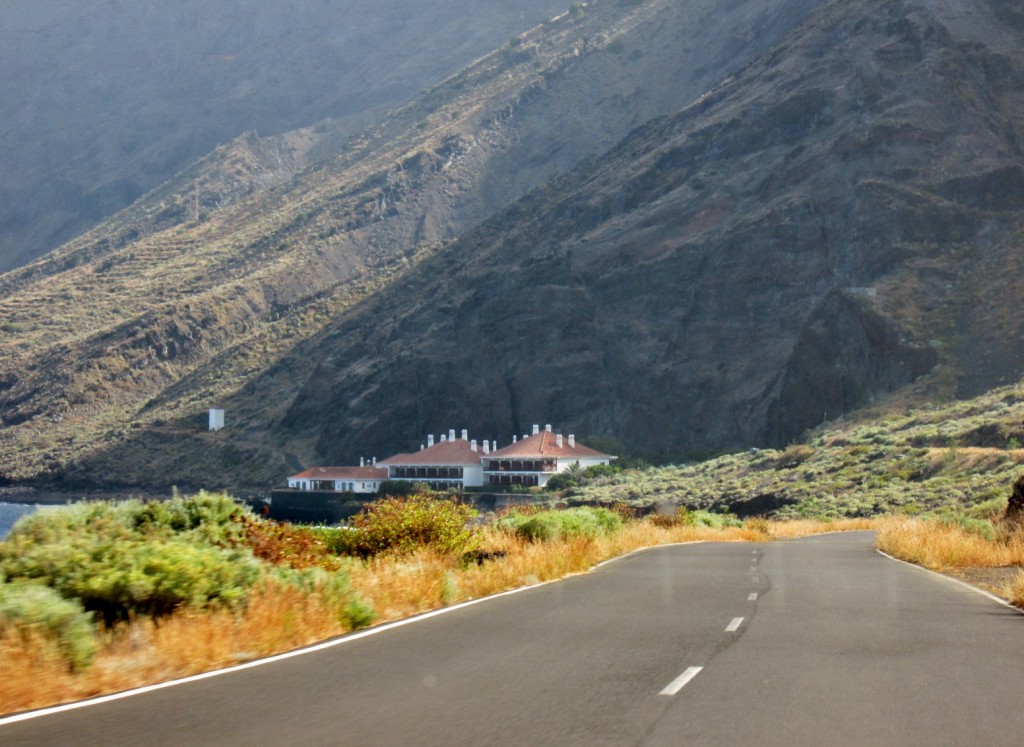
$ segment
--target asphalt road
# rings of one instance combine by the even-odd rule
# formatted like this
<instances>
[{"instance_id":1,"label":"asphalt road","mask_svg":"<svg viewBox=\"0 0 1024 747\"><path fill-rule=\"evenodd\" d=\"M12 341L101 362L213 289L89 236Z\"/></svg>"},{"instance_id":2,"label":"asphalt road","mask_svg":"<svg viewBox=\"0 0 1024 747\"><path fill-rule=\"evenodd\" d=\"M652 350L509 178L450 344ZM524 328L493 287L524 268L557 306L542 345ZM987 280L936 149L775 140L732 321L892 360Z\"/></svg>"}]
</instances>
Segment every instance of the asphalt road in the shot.
<instances>
[{"instance_id":1,"label":"asphalt road","mask_svg":"<svg viewBox=\"0 0 1024 747\"><path fill-rule=\"evenodd\" d=\"M777 745L1020 745L1024 739L1024 616L951 581L883 557L872 549L870 534L861 532L768 544L700 544L645 551L574 578L474 605L307 655L99 705L0 726L0 745Z\"/></svg>"}]
</instances>

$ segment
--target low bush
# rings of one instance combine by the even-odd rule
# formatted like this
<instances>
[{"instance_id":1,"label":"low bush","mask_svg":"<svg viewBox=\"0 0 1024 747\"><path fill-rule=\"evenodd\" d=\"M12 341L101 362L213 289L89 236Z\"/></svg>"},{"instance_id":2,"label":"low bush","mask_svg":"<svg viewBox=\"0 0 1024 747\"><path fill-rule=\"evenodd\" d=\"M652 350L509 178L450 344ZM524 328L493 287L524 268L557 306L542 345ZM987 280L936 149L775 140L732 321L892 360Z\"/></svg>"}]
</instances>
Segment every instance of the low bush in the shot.
<instances>
[{"instance_id":1,"label":"low bush","mask_svg":"<svg viewBox=\"0 0 1024 747\"><path fill-rule=\"evenodd\" d=\"M689 516L693 526L719 529L729 527L742 527L744 523L736 517L730 514L720 514L700 510L690 512Z\"/></svg>"},{"instance_id":2,"label":"low bush","mask_svg":"<svg viewBox=\"0 0 1024 747\"><path fill-rule=\"evenodd\" d=\"M78 599L86 610L96 612L108 623L138 614L164 615L181 606L198 607L239 602L261 573L261 566L247 549L233 547L244 543L247 528L259 519L227 495L202 492L192 498L175 497L167 501L88 502L39 511L20 520L0 547L0 574L12 580L25 579L51 587L64 597Z\"/></svg>"},{"instance_id":3,"label":"low bush","mask_svg":"<svg viewBox=\"0 0 1024 747\"><path fill-rule=\"evenodd\" d=\"M84 611L82 605L73 600L66 599L53 589L36 583L0 583L0 634L12 630L23 637L39 634L54 641L61 657L72 671L81 671L88 667L96 653L97 647L92 615Z\"/></svg>"},{"instance_id":4,"label":"low bush","mask_svg":"<svg viewBox=\"0 0 1024 747\"><path fill-rule=\"evenodd\" d=\"M39 544L25 542L23 536L0 545L0 574L14 580L25 579L49 586L65 597L78 599L86 610L98 612L107 623L128 618L135 614L163 615L180 606L203 607L212 604L239 602L260 574L260 566L249 552L188 544L180 541L113 540L82 535L68 542Z\"/></svg>"},{"instance_id":5,"label":"low bush","mask_svg":"<svg viewBox=\"0 0 1024 747\"><path fill-rule=\"evenodd\" d=\"M648 517L648 521L656 526L665 528L681 526L694 526L694 515L684 506L680 505L675 508L674 512L668 512L663 509L656 513L652 514Z\"/></svg>"},{"instance_id":6,"label":"low bush","mask_svg":"<svg viewBox=\"0 0 1024 747\"><path fill-rule=\"evenodd\" d=\"M254 518L243 521L243 535L238 544L251 550L256 558L274 564L296 569L319 567L330 570L338 567L338 543L336 536L346 530L334 527L308 527Z\"/></svg>"},{"instance_id":7,"label":"low bush","mask_svg":"<svg viewBox=\"0 0 1024 747\"><path fill-rule=\"evenodd\" d=\"M815 451L813 445L800 443L802 444L792 444L779 454L775 462L776 469L792 468L797 466L806 461L814 455Z\"/></svg>"},{"instance_id":8,"label":"low bush","mask_svg":"<svg viewBox=\"0 0 1024 747\"><path fill-rule=\"evenodd\" d=\"M235 543L244 535L242 520L246 517L255 518L251 511L226 495L201 492L195 496L185 498L177 496L167 501L82 502L35 512L20 519L11 530L8 539L18 539L35 544L62 542L83 534L114 540L138 538L169 538L176 535L188 535L188 539L198 542L223 546Z\"/></svg>"},{"instance_id":9,"label":"low bush","mask_svg":"<svg viewBox=\"0 0 1024 747\"><path fill-rule=\"evenodd\" d=\"M531 541L547 541L559 538L592 537L613 532L622 527L622 518L614 512L604 508L577 507L561 510L545 511L529 515L513 512L503 517L495 523L498 528Z\"/></svg>"},{"instance_id":10,"label":"low bush","mask_svg":"<svg viewBox=\"0 0 1024 747\"><path fill-rule=\"evenodd\" d=\"M365 601L353 590L349 576L344 570L329 571L319 568L307 568L301 569L277 568L274 575L278 581L298 589L306 596L316 596L337 612L337 621L351 630L366 627L373 623L377 616L373 606Z\"/></svg>"},{"instance_id":11,"label":"low bush","mask_svg":"<svg viewBox=\"0 0 1024 747\"><path fill-rule=\"evenodd\" d=\"M556 491L561 491L578 485L577 481L570 475L565 472L553 474L544 485L544 490L553 492Z\"/></svg>"},{"instance_id":12,"label":"low bush","mask_svg":"<svg viewBox=\"0 0 1024 747\"><path fill-rule=\"evenodd\" d=\"M404 498L387 498L369 504L349 522L354 531L335 534L330 542L337 551L366 558L382 553L407 554L421 548L428 548L447 554L461 554L473 548L474 534L467 523L478 514L472 507L452 500L437 499L422 494Z\"/></svg>"}]
</instances>

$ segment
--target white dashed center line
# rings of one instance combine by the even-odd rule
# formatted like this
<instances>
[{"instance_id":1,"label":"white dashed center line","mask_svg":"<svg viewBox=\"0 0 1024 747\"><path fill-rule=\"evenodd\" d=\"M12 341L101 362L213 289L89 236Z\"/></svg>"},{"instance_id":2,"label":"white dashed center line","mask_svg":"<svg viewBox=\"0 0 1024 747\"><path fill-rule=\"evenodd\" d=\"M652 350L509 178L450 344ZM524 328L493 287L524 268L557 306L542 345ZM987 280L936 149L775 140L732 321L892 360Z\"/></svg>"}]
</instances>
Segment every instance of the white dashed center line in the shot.
<instances>
[{"instance_id":1,"label":"white dashed center line","mask_svg":"<svg viewBox=\"0 0 1024 747\"><path fill-rule=\"evenodd\" d=\"M692 666L687 669L660 692L661 695L667 695L671 696L676 694L684 687L701 671L703 667L697 666Z\"/></svg>"},{"instance_id":2,"label":"white dashed center line","mask_svg":"<svg viewBox=\"0 0 1024 747\"><path fill-rule=\"evenodd\" d=\"M733 619L725 629L725 632L734 632L738 630L742 623L744 619L743 617L738 617Z\"/></svg>"}]
</instances>

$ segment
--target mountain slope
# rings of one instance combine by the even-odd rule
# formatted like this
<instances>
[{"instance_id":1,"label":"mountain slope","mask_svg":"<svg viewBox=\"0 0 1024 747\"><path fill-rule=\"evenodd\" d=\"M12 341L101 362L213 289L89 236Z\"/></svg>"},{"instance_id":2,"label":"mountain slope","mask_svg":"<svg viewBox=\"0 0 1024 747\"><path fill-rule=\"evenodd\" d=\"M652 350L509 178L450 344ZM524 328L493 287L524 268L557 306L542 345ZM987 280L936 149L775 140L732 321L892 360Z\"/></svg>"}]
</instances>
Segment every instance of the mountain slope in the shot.
<instances>
[{"instance_id":1,"label":"mountain slope","mask_svg":"<svg viewBox=\"0 0 1024 747\"><path fill-rule=\"evenodd\" d=\"M992 0L949 4L940 0L846 0L826 6L770 52L675 116L651 122L596 162L534 192L347 316L316 343L319 363L282 423L296 438L318 436L318 452L327 459L395 444L410 446L422 432L471 423L484 437L519 432L530 422L555 422L575 432L606 435L652 455L787 442L808 428L920 380L933 395L969 393L1022 375L1020 292L1023 185L1024 25L1014 4Z\"/></svg>"},{"instance_id":2,"label":"mountain slope","mask_svg":"<svg viewBox=\"0 0 1024 747\"><path fill-rule=\"evenodd\" d=\"M155 187L208 151L248 130L275 135L330 118L322 135L352 133L417 95L420 90L566 7L560 0L477 1L453 0L385 0L369 3L346 0L295 0L285 3L254 3L237 0L181 0L171 3L143 0L10 0L0 5L0 96L0 246L0 272L21 265L86 230Z\"/></svg>"},{"instance_id":3,"label":"mountain slope","mask_svg":"<svg viewBox=\"0 0 1024 747\"><path fill-rule=\"evenodd\" d=\"M332 155L318 159L323 145L309 129L271 138L246 135L211 154L119 215L35 263L0 277L5 357L0 362L0 449L7 479L49 479L68 484L186 485L266 483L280 478L286 450L316 459L315 433L282 432L273 426L291 407L298 385L327 351L321 333L345 310L403 278L419 273L444 242L472 228L530 190L613 144L639 122L676 111L770 48L821 3L817 0L748 0L723 10L715 0L592 3L536 27L346 142ZM229 429L223 434L197 433L205 407L227 404Z\"/></svg>"}]
</instances>

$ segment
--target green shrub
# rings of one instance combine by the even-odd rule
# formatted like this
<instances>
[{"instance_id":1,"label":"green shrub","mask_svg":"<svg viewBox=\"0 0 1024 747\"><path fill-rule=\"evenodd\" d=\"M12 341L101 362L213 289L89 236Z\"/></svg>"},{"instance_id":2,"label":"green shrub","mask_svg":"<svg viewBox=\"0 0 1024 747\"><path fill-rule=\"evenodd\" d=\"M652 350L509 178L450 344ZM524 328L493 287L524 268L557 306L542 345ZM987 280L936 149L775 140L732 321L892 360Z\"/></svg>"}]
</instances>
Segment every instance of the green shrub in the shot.
<instances>
[{"instance_id":1,"label":"green shrub","mask_svg":"<svg viewBox=\"0 0 1024 747\"><path fill-rule=\"evenodd\" d=\"M135 614L165 614L182 605L201 607L217 603L234 603L244 598L246 589L260 576L260 565L248 552L188 544L180 541L112 540L80 534L69 542L38 544L28 542L22 537L0 544L0 574L12 579L28 579L50 586L65 597L79 599L86 610L98 612L108 624Z\"/></svg>"},{"instance_id":2,"label":"green shrub","mask_svg":"<svg viewBox=\"0 0 1024 747\"><path fill-rule=\"evenodd\" d=\"M417 484L409 481L401 480L385 480L380 483L378 490L378 494L382 496L403 497L418 493Z\"/></svg>"},{"instance_id":3,"label":"green shrub","mask_svg":"<svg viewBox=\"0 0 1024 747\"><path fill-rule=\"evenodd\" d=\"M604 477L609 477L620 473L623 470L618 465L604 464L588 466L583 472L584 478L588 481Z\"/></svg>"},{"instance_id":4,"label":"green shrub","mask_svg":"<svg viewBox=\"0 0 1024 747\"><path fill-rule=\"evenodd\" d=\"M514 530L517 535L531 541L549 541L561 536L561 522L555 517L554 512L550 512L527 517L520 523L516 524Z\"/></svg>"},{"instance_id":5,"label":"green shrub","mask_svg":"<svg viewBox=\"0 0 1024 747\"><path fill-rule=\"evenodd\" d=\"M693 526L713 528L718 529L726 527L742 527L744 523L736 517L730 514L720 514L699 510L689 512L690 521Z\"/></svg>"},{"instance_id":6,"label":"green shrub","mask_svg":"<svg viewBox=\"0 0 1024 747\"><path fill-rule=\"evenodd\" d=\"M478 514L472 507L452 500L436 499L426 495L417 495L406 498L386 498L368 505L350 521L353 531L335 536L334 546L344 553L367 557L386 552L398 554L406 554L420 548L432 548L444 553L459 554L470 549L476 538L467 523Z\"/></svg>"},{"instance_id":7,"label":"green shrub","mask_svg":"<svg viewBox=\"0 0 1024 747\"><path fill-rule=\"evenodd\" d=\"M286 584L296 587L308 595L317 595L336 610L339 621L346 625L351 629L357 629L369 626L378 617L372 605L361 599L352 588L348 574L343 570L328 571L321 568L305 568L299 570L285 567L281 567L274 570L274 577Z\"/></svg>"},{"instance_id":8,"label":"green shrub","mask_svg":"<svg viewBox=\"0 0 1024 747\"><path fill-rule=\"evenodd\" d=\"M0 583L0 630L14 629L24 634L38 631L54 640L63 659L73 671L80 671L88 667L96 653L97 647L92 615L86 612L78 602L64 598L51 588L35 583Z\"/></svg>"},{"instance_id":9,"label":"green shrub","mask_svg":"<svg viewBox=\"0 0 1024 747\"><path fill-rule=\"evenodd\" d=\"M579 484L568 473L562 472L551 476L544 486L544 490L551 491L560 491L571 487L575 487Z\"/></svg>"},{"instance_id":10,"label":"green shrub","mask_svg":"<svg viewBox=\"0 0 1024 747\"><path fill-rule=\"evenodd\" d=\"M575 507L570 509L546 511L530 515L524 515L514 512L498 520L496 526L530 541L546 541L558 538L592 537L613 532L622 527L622 518L611 510L603 508Z\"/></svg>"},{"instance_id":11,"label":"green shrub","mask_svg":"<svg viewBox=\"0 0 1024 747\"><path fill-rule=\"evenodd\" d=\"M252 512L226 495L201 492L194 496L186 498L176 496L168 501L83 502L47 509L22 517L11 530L9 539L22 538L36 544L44 544L66 541L75 536L84 534L108 539L169 538L175 535L190 535L189 539L208 544L228 545L238 541L245 531L240 522L246 516L254 518Z\"/></svg>"},{"instance_id":12,"label":"green shrub","mask_svg":"<svg viewBox=\"0 0 1024 747\"><path fill-rule=\"evenodd\" d=\"M993 520L1001 516L1006 510L1008 499L1001 488L997 487L988 489L978 496L979 502L965 510L966 515L971 518Z\"/></svg>"}]
</instances>

